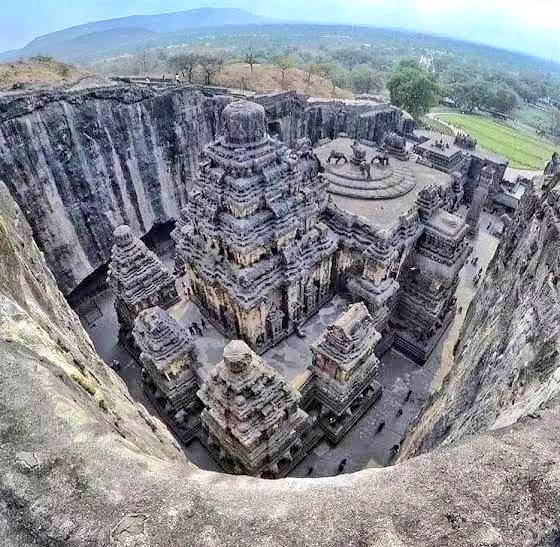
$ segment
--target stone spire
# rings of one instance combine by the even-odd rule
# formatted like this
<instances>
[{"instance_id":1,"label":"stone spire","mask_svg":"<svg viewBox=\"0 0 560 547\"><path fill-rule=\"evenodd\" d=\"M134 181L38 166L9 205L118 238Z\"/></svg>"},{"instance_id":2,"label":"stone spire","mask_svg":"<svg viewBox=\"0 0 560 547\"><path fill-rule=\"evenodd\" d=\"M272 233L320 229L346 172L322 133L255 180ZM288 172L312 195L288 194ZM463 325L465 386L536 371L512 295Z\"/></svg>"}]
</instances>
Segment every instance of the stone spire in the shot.
<instances>
[{"instance_id":1,"label":"stone spire","mask_svg":"<svg viewBox=\"0 0 560 547\"><path fill-rule=\"evenodd\" d=\"M222 467L228 472L273 478L284 476L305 454L303 440L310 428L309 416L299 408L300 395L290 387L284 379L242 341L236 340L231 342L224 350L223 359L213 370L198 394L204 405L202 421L206 444L216 455Z\"/></svg>"},{"instance_id":2,"label":"stone spire","mask_svg":"<svg viewBox=\"0 0 560 547\"><path fill-rule=\"evenodd\" d=\"M338 442L363 414L381 395L381 385L373 379L378 373L379 361L374 352L376 345L382 337L375 328L373 319L364 304L360 302L349 307L311 346L313 358L310 368L313 375L314 389L314 396L322 405L320 412L320 424L331 442Z\"/></svg>"},{"instance_id":3,"label":"stone spire","mask_svg":"<svg viewBox=\"0 0 560 547\"><path fill-rule=\"evenodd\" d=\"M335 289L332 272L337 243L334 237L320 221L320 215L327 205L327 183L319 173L319 162L312 152L297 154L290 151L282 143L266 135L265 114L262 105L247 101L235 101L222 111L221 123L223 134L204 150L200 172L173 236L186 265L194 300L219 329L231 338L242 339L261 353L295 330L298 324L316 312L332 295Z\"/></svg>"},{"instance_id":4,"label":"stone spire","mask_svg":"<svg viewBox=\"0 0 560 547\"><path fill-rule=\"evenodd\" d=\"M144 388L149 397L171 422L173 427L178 430L182 441L189 442L200 425L200 404L196 394L199 387L199 380L194 369L197 363L194 348L185 329L181 326L165 311L158 307L154 307L141 312L136 319L133 334L135 342L141 353L140 360L144 368Z\"/></svg>"},{"instance_id":5,"label":"stone spire","mask_svg":"<svg viewBox=\"0 0 560 547\"><path fill-rule=\"evenodd\" d=\"M154 306L169 307L178 297L174 279L156 255L146 247L142 241L133 235L131 229L125 225L117 227L114 233L115 240L108 272L107 281L114 292L116 297L115 305L120 326L119 338L124 345L135 354L138 353L134 346L131 334L135 320L140 311Z\"/></svg>"}]
</instances>

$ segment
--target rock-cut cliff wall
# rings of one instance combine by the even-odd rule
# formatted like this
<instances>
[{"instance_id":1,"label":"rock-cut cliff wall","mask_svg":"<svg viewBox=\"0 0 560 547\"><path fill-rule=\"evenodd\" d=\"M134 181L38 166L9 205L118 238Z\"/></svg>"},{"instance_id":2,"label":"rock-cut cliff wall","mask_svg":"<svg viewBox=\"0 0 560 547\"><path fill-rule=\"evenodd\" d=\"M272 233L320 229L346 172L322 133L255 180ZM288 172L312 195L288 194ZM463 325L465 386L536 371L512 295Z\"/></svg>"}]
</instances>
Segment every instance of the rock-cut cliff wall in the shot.
<instances>
[{"instance_id":1,"label":"rock-cut cliff wall","mask_svg":"<svg viewBox=\"0 0 560 547\"><path fill-rule=\"evenodd\" d=\"M429 451L438 446L457 442L474 433L506 427L527 416L537 422L543 409L557 404L560 387L560 201L558 193L543 194L539 191L530 191L524 197L520 208L507 228L483 281L469 309L455 352L455 363L440 390L434 395L410 430L400 456L401 460ZM536 179L537 188L543 182Z\"/></svg>"},{"instance_id":2,"label":"rock-cut cliff wall","mask_svg":"<svg viewBox=\"0 0 560 547\"><path fill-rule=\"evenodd\" d=\"M143 236L155 225L176 219L184 203L189 180L196 175L198 156L203 146L215 138L219 131L219 114L231 96L218 95L216 90L197 90L189 88L151 89L140 86L119 85L111 88L95 89L72 93L54 91L0 99L0 178L4 179L32 225L35 235L63 292L69 293L90 274L109 260L113 229L121 223L129 224L138 236ZM369 103L349 104L343 101L308 100L293 92L254 97L266 107L270 131L290 144L302 136L309 136L315 142L344 132L355 138L381 139L385 132L397 129L401 114L398 109L373 105Z\"/></svg>"},{"instance_id":3,"label":"rock-cut cliff wall","mask_svg":"<svg viewBox=\"0 0 560 547\"><path fill-rule=\"evenodd\" d=\"M3 99L0 103L0 178L6 180L12 193L24 211L63 291L69 292L98 267L107 261L112 243L112 232L118 224L127 223L141 236L155 225L176 218L185 201L187 182L195 173L200 148L216 136L220 111L228 98L220 97L209 98L198 92L183 90L156 92L136 87L116 87L69 94L52 92L44 95L28 95L15 99Z\"/></svg>"}]
</instances>

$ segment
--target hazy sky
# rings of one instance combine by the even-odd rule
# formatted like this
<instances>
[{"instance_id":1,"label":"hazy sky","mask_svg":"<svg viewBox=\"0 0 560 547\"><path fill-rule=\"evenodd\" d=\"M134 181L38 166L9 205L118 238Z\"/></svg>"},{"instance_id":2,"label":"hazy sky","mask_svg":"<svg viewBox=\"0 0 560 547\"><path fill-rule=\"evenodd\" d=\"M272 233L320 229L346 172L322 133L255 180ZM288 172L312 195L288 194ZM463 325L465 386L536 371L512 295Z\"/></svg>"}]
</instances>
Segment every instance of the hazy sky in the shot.
<instances>
[{"instance_id":1,"label":"hazy sky","mask_svg":"<svg viewBox=\"0 0 560 547\"><path fill-rule=\"evenodd\" d=\"M4 5L0 14L0 51L21 47L38 35L89 21L128 15L158 13L204 6L245 8L257 14L296 20L318 21L336 23L353 23L415 30L446 35L531 53L551 59L560 60L560 0L304 0L211 0L207 1L185 0L1 0Z\"/></svg>"}]
</instances>

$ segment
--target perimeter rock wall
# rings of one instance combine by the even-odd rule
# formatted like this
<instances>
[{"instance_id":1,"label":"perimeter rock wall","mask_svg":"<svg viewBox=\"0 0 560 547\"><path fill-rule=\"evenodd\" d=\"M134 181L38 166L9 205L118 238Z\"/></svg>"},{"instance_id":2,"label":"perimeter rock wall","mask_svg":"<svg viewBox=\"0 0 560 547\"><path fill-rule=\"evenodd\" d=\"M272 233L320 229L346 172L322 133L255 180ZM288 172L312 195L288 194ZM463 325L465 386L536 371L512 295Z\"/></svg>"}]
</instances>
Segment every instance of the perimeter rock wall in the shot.
<instances>
[{"instance_id":1,"label":"perimeter rock wall","mask_svg":"<svg viewBox=\"0 0 560 547\"><path fill-rule=\"evenodd\" d=\"M208 98L200 93L181 90L160 93L137 87L117 87L71 94L53 93L42 96L30 95L0 103L0 178L4 179L29 220L62 290L68 292L108 259L114 227L122 223L129 224L139 236L147 233L154 225L176 218L185 201L187 182L196 172L199 149L215 136L223 98Z\"/></svg>"},{"instance_id":2,"label":"perimeter rock wall","mask_svg":"<svg viewBox=\"0 0 560 547\"><path fill-rule=\"evenodd\" d=\"M387 469L376 469L325 479L289 479L270 481L204 472L187 461L161 423L130 398L122 381L100 361L74 313L69 309L32 238L31 230L4 185L0 187L0 546L151 546L189 545L194 547L235 546L278 547L451 546L514 545L551 547L560 541L560 500L558 482L560 475L560 411L550 402L535 415L504 429L478 434ZM527 291L532 291L533 282L526 278ZM543 379L548 376L548 367L543 367ZM465 386L457 385L459 398ZM485 362L477 368L484 375Z\"/></svg>"},{"instance_id":3,"label":"perimeter rock wall","mask_svg":"<svg viewBox=\"0 0 560 547\"><path fill-rule=\"evenodd\" d=\"M478 432L507 427L526 417L539 418L545 408L556 405L560 391L560 217L559 194L555 191L544 195L539 191L530 191L525 196L519 209L507 229L468 312L455 353L455 364L440 390L434 395L410 430L400 456L401 460L426 452L438 446L451 444Z\"/></svg>"}]
</instances>

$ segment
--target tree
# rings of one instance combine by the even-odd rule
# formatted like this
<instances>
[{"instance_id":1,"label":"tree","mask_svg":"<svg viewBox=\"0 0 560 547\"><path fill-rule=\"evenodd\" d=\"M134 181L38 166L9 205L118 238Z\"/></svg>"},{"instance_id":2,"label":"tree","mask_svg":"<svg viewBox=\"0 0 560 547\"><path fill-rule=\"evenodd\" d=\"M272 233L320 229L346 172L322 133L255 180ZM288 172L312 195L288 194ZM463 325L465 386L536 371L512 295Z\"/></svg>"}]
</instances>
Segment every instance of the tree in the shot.
<instances>
[{"instance_id":1,"label":"tree","mask_svg":"<svg viewBox=\"0 0 560 547\"><path fill-rule=\"evenodd\" d=\"M222 56L216 53L212 52L205 52L200 55L199 59L199 63L202 69L204 76L204 83L207 85L211 85L212 81L216 74L218 74L222 68L224 63L224 60Z\"/></svg>"},{"instance_id":2,"label":"tree","mask_svg":"<svg viewBox=\"0 0 560 547\"><path fill-rule=\"evenodd\" d=\"M258 60L261 56L261 54L255 50L254 46L253 45L249 45L245 54L245 59L247 64L249 64L251 73L253 73L254 65L257 64Z\"/></svg>"},{"instance_id":3,"label":"tree","mask_svg":"<svg viewBox=\"0 0 560 547\"><path fill-rule=\"evenodd\" d=\"M189 83L192 83L193 75L194 70L200 62L200 55L195 52L186 52L177 55L171 58L169 63L171 68L176 72L182 72L184 76L186 72L187 78Z\"/></svg>"},{"instance_id":4,"label":"tree","mask_svg":"<svg viewBox=\"0 0 560 547\"><path fill-rule=\"evenodd\" d=\"M518 97L513 91L506 87L501 87L497 89L492 102L493 102L493 108L499 112L508 114L511 113L518 104Z\"/></svg>"},{"instance_id":5,"label":"tree","mask_svg":"<svg viewBox=\"0 0 560 547\"><path fill-rule=\"evenodd\" d=\"M437 103L440 91L432 76L409 62L405 64L401 63L397 71L391 78L388 84L388 88L390 92L391 103L407 111L415 118L417 118L427 113L431 107Z\"/></svg>"},{"instance_id":6,"label":"tree","mask_svg":"<svg viewBox=\"0 0 560 547\"><path fill-rule=\"evenodd\" d=\"M371 93L378 92L381 88L381 80L379 74L367 66L361 65L354 68L350 73L351 86L354 92L361 93Z\"/></svg>"},{"instance_id":7,"label":"tree","mask_svg":"<svg viewBox=\"0 0 560 547\"><path fill-rule=\"evenodd\" d=\"M151 72L157 65L157 61L154 54L152 50L147 43L145 46L141 48L136 56L135 63L135 72L138 74L146 74Z\"/></svg>"},{"instance_id":8,"label":"tree","mask_svg":"<svg viewBox=\"0 0 560 547\"><path fill-rule=\"evenodd\" d=\"M279 68L281 72L282 83L284 85L286 72L290 69L294 68L295 64L294 60L290 55L284 54L274 58L274 64Z\"/></svg>"},{"instance_id":9,"label":"tree","mask_svg":"<svg viewBox=\"0 0 560 547\"><path fill-rule=\"evenodd\" d=\"M336 87L344 87L348 79L348 73L343 66L336 62L329 63L325 63L321 65L321 70L322 76L330 82L332 86L331 94L334 96L336 91Z\"/></svg>"},{"instance_id":10,"label":"tree","mask_svg":"<svg viewBox=\"0 0 560 547\"><path fill-rule=\"evenodd\" d=\"M481 81L469 81L452 86L450 93L458 106L464 111L471 112L478 108L487 108L490 106L492 99L492 90L487 82Z\"/></svg>"},{"instance_id":11,"label":"tree","mask_svg":"<svg viewBox=\"0 0 560 547\"><path fill-rule=\"evenodd\" d=\"M306 77L305 79L307 88L309 88L311 84L312 78L314 76L320 74L321 70L320 64L319 66L317 63L310 63L305 66Z\"/></svg>"}]
</instances>

